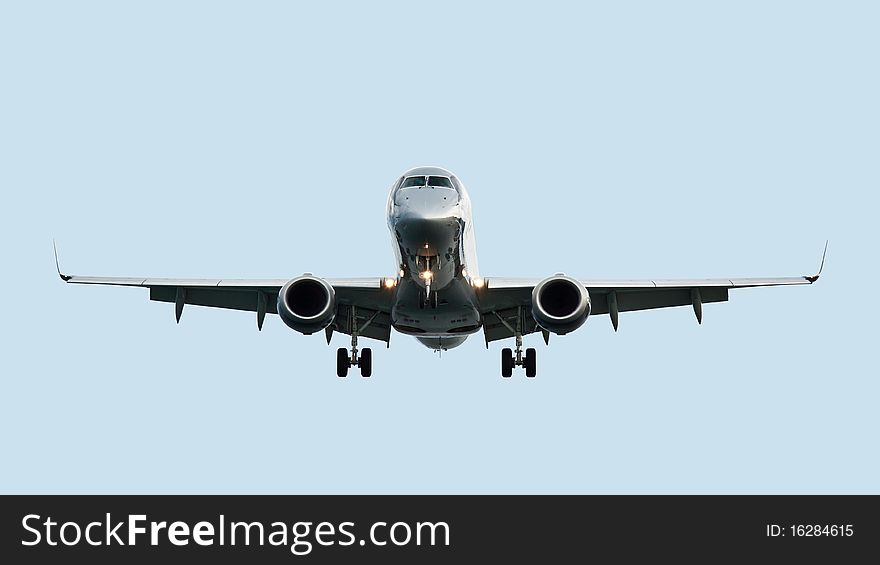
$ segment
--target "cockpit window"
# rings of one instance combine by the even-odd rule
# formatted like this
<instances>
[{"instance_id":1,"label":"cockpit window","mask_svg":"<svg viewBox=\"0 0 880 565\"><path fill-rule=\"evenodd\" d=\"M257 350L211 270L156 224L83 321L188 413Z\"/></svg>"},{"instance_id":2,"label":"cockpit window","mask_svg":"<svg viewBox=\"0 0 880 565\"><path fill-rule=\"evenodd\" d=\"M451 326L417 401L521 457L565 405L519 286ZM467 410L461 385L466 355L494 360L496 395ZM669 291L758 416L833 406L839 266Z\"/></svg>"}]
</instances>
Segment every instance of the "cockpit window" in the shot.
<instances>
[{"instance_id":1,"label":"cockpit window","mask_svg":"<svg viewBox=\"0 0 880 565\"><path fill-rule=\"evenodd\" d=\"M449 178L445 177L435 176L429 176L428 179L428 185L434 187L439 187L454 188Z\"/></svg>"},{"instance_id":2,"label":"cockpit window","mask_svg":"<svg viewBox=\"0 0 880 565\"><path fill-rule=\"evenodd\" d=\"M424 186L426 177L422 176L413 176L405 179L401 187L402 188L411 187L415 187Z\"/></svg>"}]
</instances>

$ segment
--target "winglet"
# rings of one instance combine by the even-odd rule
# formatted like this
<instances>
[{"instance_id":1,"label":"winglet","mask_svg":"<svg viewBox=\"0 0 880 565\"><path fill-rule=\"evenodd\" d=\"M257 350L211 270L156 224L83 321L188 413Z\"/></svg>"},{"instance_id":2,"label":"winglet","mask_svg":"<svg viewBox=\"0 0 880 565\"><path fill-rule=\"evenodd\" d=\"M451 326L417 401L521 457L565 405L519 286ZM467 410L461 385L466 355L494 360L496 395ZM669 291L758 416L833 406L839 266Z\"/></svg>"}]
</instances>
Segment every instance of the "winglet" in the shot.
<instances>
[{"instance_id":1,"label":"winglet","mask_svg":"<svg viewBox=\"0 0 880 565\"><path fill-rule=\"evenodd\" d=\"M56 244L53 238L53 247L57 272L60 278L65 282L69 281L72 277L68 275L63 274L60 269Z\"/></svg>"},{"instance_id":2,"label":"winglet","mask_svg":"<svg viewBox=\"0 0 880 565\"><path fill-rule=\"evenodd\" d=\"M825 258L826 258L828 244L828 240L826 240L825 248L824 249L822 258L818 272L814 275L810 276L805 276L804 278L811 283L816 282L819 278L821 274L824 267Z\"/></svg>"}]
</instances>

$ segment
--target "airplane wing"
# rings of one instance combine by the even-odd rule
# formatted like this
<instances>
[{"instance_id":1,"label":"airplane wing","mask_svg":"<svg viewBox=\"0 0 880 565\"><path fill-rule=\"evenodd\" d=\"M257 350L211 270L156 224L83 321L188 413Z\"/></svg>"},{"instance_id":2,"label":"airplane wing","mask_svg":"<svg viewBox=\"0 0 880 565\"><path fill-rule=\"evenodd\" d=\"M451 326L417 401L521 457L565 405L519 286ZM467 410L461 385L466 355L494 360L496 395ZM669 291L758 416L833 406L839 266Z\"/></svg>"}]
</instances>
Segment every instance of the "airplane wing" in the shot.
<instances>
[{"instance_id":1,"label":"airplane wing","mask_svg":"<svg viewBox=\"0 0 880 565\"><path fill-rule=\"evenodd\" d=\"M261 330L266 313L277 314L277 300L279 291L290 279L186 279L131 277L108 277L69 275L61 272L56 252L55 257L58 274L64 282L72 284L106 285L148 288L150 300L175 304L175 313L178 323L185 305L195 305L218 308L255 312L257 316L257 327ZM333 331L349 334L357 327L359 336L389 342L391 330L391 293L384 291L381 277L367 278L324 279L333 287L336 294L337 310L336 318L326 332L328 344Z\"/></svg>"},{"instance_id":2,"label":"airplane wing","mask_svg":"<svg viewBox=\"0 0 880 565\"><path fill-rule=\"evenodd\" d=\"M578 280L589 292L591 304L590 316L609 314L616 332L619 322L618 313L623 312L680 306L692 306L699 323L702 319L702 304L727 301L729 289L778 286L808 285L817 281L824 265L824 252L819 271L816 275L793 277L711 279L653 280ZM484 286L478 295L483 319L486 344L492 341L513 337L518 323L523 335L542 330L531 316L531 291L542 279L484 278ZM543 331L545 341L549 340L549 333Z\"/></svg>"}]
</instances>

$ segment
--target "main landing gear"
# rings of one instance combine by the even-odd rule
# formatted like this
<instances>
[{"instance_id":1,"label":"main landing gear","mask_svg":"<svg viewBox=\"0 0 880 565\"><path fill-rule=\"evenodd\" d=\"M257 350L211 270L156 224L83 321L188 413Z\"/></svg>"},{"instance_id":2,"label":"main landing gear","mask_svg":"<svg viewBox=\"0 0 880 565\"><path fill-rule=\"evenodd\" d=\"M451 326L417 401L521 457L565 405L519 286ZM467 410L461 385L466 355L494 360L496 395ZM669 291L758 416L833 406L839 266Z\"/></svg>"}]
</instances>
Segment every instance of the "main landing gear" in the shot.
<instances>
[{"instance_id":1,"label":"main landing gear","mask_svg":"<svg viewBox=\"0 0 880 565\"><path fill-rule=\"evenodd\" d=\"M339 348L337 351L337 373L338 377L343 378L347 376L349 368L354 366L358 366L362 377L369 378L372 373L372 350L369 348L363 348L359 354L357 346L358 338L359 333L369 326L378 313L374 313L362 326L358 326L356 308L353 304L350 308L349 317L347 326L350 330L351 336L351 347L350 352L345 348ZM330 340L330 335L328 332L328 345Z\"/></svg>"},{"instance_id":2,"label":"main landing gear","mask_svg":"<svg viewBox=\"0 0 880 565\"><path fill-rule=\"evenodd\" d=\"M371 348L364 348L360 351L360 355L358 354L357 343L357 337L355 333L352 337L351 353L345 348L339 348L337 351L337 375L342 378L347 376L349 368L357 365L360 369L361 376L366 378L371 376L372 372L372 352Z\"/></svg>"},{"instance_id":3,"label":"main landing gear","mask_svg":"<svg viewBox=\"0 0 880 565\"><path fill-rule=\"evenodd\" d=\"M518 309L515 327L510 325L505 319L496 313L495 314L501 322L515 337L515 352L508 348L501 349L501 373L503 378L511 378L514 367L519 366L524 367L527 379L536 377L536 350L533 348L527 348L524 356L522 352L522 329L524 325L523 318L523 311L522 307L518 307Z\"/></svg>"},{"instance_id":4,"label":"main landing gear","mask_svg":"<svg viewBox=\"0 0 880 565\"><path fill-rule=\"evenodd\" d=\"M536 350L533 348L527 348L524 356L522 352L522 335L516 335L516 346L515 353L509 348L503 348L501 351L501 373L503 378L511 378L514 366L519 366L524 367L527 379L536 377Z\"/></svg>"}]
</instances>

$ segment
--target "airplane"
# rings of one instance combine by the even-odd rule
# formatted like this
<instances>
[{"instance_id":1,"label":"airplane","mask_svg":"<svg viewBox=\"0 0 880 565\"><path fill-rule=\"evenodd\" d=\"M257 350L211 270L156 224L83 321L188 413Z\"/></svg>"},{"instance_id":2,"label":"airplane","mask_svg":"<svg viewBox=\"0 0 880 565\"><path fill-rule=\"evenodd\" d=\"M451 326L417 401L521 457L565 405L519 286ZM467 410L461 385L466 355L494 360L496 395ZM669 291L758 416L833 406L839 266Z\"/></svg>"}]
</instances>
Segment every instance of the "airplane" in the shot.
<instances>
[{"instance_id":1,"label":"airplane","mask_svg":"<svg viewBox=\"0 0 880 565\"><path fill-rule=\"evenodd\" d=\"M621 312L691 305L698 323L702 323L702 304L728 301L729 289L811 284L817 281L824 265L827 241L818 273L810 276L766 278L660 280L606 280L578 279L560 273L541 279L481 276L478 267L470 198L464 185L454 173L441 167L417 167L406 171L392 184L387 201L387 223L393 239L395 276L338 279L322 278L309 273L289 279L179 279L81 276L62 274L55 249L56 270L65 283L148 287L150 300L174 304L178 324L185 304L255 312L258 330L262 329L266 313L276 313L289 328L306 335L324 331L328 345L334 332L351 335L351 347L337 349L337 377L346 377L351 367L358 367L362 378L372 375L372 350L368 347L358 350L359 337L384 341L389 348L392 330L411 336L433 351L445 351L459 346L471 335L482 330L487 350L491 341L514 338L514 347L501 349L501 376L510 379L515 367L523 367L527 379L537 376L535 348L522 349L522 337L540 331L547 346L551 334L564 335L579 329L590 317L607 314L616 333Z\"/></svg>"}]
</instances>

